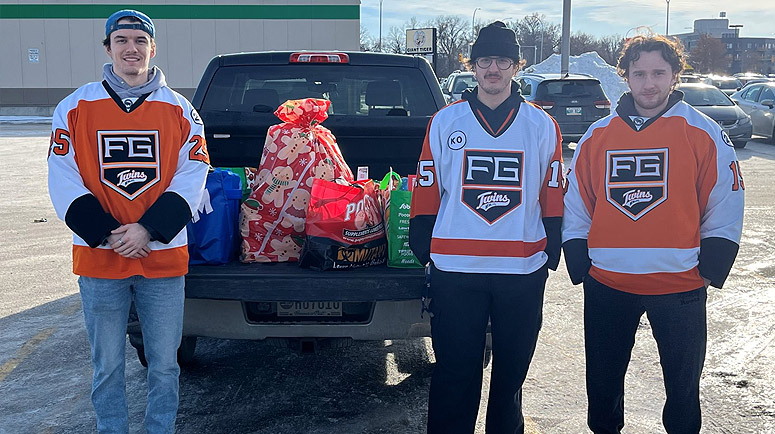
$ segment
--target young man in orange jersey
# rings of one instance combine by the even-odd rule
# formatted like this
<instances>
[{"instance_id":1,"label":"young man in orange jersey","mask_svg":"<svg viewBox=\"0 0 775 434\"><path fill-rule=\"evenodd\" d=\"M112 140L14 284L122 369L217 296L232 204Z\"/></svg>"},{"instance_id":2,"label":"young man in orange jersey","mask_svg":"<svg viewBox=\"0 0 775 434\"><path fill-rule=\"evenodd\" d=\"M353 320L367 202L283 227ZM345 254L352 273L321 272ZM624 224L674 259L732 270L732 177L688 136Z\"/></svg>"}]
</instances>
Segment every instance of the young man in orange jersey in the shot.
<instances>
[{"instance_id":1,"label":"young man in orange jersey","mask_svg":"<svg viewBox=\"0 0 775 434\"><path fill-rule=\"evenodd\" d=\"M86 84L60 102L54 113L48 161L50 195L57 214L73 232L73 271L78 277L94 372L91 395L99 433L125 433L129 430L124 373L127 317L133 299L141 322L145 355L148 362L148 391L145 427L148 433L173 433L178 404L178 367L176 355L181 339L184 296L184 276L187 272L188 258L185 227L199 204L209 166L202 122L193 107L184 97L167 87L162 70L148 65L156 51L154 23L145 14L132 10L120 10L107 19L103 44L112 62L103 67L103 81Z\"/></svg>"},{"instance_id":2,"label":"young man in orange jersey","mask_svg":"<svg viewBox=\"0 0 775 434\"><path fill-rule=\"evenodd\" d=\"M541 109L524 101L512 77L519 68L519 49L514 32L501 22L495 22L481 29L472 49L471 65L479 86L463 93L462 100L440 109L430 123L418 166L418 184L413 193L410 223L410 246L422 263L430 263L431 329L436 362L430 387L428 433L474 433L480 400L486 332L489 319L492 335L492 372L486 422L488 433L524 433L524 423L521 408L521 391L535 348L541 324L543 295L549 268L556 269L559 261L562 211L562 166L561 135L554 120Z\"/></svg>"},{"instance_id":3,"label":"young man in orange jersey","mask_svg":"<svg viewBox=\"0 0 775 434\"><path fill-rule=\"evenodd\" d=\"M588 426L596 434L618 434L624 425L624 380L641 315L646 312L659 352L667 398L661 419L669 434L698 434L701 424L699 385L707 341L706 302L708 284L721 288L735 260L742 231L744 184L731 140L719 125L684 102L680 91L673 90L685 61L679 44L662 36L637 36L626 42L618 64L619 73L627 82L631 91L620 98L616 112L592 125L577 146L568 179L563 226L563 247L570 276L574 285L583 281Z\"/></svg>"}]
</instances>

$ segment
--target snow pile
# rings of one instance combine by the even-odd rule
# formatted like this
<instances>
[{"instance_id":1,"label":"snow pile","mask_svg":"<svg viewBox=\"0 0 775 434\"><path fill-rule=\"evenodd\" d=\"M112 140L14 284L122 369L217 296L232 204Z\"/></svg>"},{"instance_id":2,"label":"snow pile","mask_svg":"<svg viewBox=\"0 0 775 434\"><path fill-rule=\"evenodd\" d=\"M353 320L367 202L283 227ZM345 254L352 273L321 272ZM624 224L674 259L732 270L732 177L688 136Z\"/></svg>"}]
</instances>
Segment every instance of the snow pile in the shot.
<instances>
[{"instance_id":1,"label":"snow pile","mask_svg":"<svg viewBox=\"0 0 775 434\"><path fill-rule=\"evenodd\" d=\"M627 84L617 73L615 68L607 63L595 52L589 52L576 56L569 56L569 73L582 73L591 75L599 80L607 96L611 102L611 110L613 112L620 97L623 93L629 90ZM561 73L561 56L558 54L553 54L542 62L527 68L525 72L548 73Z\"/></svg>"}]
</instances>

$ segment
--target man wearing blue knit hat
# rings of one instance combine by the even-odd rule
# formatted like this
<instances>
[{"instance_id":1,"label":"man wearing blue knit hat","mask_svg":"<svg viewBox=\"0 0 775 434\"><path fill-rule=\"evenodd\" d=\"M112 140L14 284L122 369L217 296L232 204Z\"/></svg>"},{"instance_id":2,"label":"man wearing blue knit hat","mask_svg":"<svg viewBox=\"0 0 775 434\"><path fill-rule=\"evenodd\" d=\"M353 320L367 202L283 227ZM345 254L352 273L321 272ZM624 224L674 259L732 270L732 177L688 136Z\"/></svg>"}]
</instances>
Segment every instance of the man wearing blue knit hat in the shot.
<instances>
[{"instance_id":1,"label":"man wearing blue knit hat","mask_svg":"<svg viewBox=\"0 0 775 434\"><path fill-rule=\"evenodd\" d=\"M97 430L100 434L129 432L125 374L125 356L127 321L130 305L134 301L142 330L144 355L148 366L147 380L148 388L145 430L152 434L174 432L178 406L179 370L176 354L181 341L184 297L184 276L188 270L188 252L185 226L200 203L209 164L202 121L189 102L166 85L164 74L158 67L149 65L156 52L154 24L148 16L136 10L120 10L106 20L103 45L112 62L104 65L102 81L85 84L59 103L54 113L48 160L50 196L57 214L73 232L73 273L77 273L94 373L91 396L96 414Z\"/></svg>"}]
</instances>

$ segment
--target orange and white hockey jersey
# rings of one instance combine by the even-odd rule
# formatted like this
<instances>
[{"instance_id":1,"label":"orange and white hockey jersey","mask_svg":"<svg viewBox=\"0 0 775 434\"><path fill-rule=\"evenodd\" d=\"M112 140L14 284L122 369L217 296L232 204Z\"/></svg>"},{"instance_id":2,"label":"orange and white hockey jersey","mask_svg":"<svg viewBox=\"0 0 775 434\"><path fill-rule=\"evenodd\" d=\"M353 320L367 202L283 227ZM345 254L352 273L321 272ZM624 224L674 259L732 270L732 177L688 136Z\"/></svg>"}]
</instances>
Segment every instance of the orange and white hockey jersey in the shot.
<instances>
[{"instance_id":1,"label":"orange and white hockey jersey","mask_svg":"<svg viewBox=\"0 0 775 434\"><path fill-rule=\"evenodd\" d=\"M185 225L199 205L209 165L202 122L195 110L183 96L164 86L140 98L129 109L104 81L85 84L60 102L54 113L48 160L50 196L57 214L73 231L73 270L75 274L91 277L116 279L139 275L151 278L182 276L187 273L188 257ZM119 225L138 222L147 228L152 236L149 256L139 259L123 258L102 242Z\"/></svg>"},{"instance_id":2,"label":"orange and white hockey jersey","mask_svg":"<svg viewBox=\"0 0 775 434\"><path fill-rule=\"evenodd\" d=\"M684 102L680 92L674 92L663 115L648 119L637 116L630 93L623 96L617 114L613 114L593 124L578 144L569 173L563 225L563 249L573 284L580 283L587 274L604 285L626 292L649 295L683 292L703 287L703 276L717 287L722 287L736 256L741 235L744 201L744 184L732 143L719 125Z\"/></svg>"},{"instance_id":3,"label":"orange and white hockey jersey","mask_svg":"<svg viewBox=\"0 0 775 434\"><path fill-rule=\"evenodd\" d=\"M423 146L418 167L417 185L414 189L411 206L410 243L421 261L427 260L428 252L422 252L423 239L430 238L430 258L439 270L454 272L514 274L530 274L547 263L547 235L542 218L555 218L557 231L555 267L559 257L559 236L563 192L561 140L559 129L551 117L542 110L524 101L513 87L511 96L488 119L483 113L488 111L471 92L466 94L467 99L445 106L431 120Z\"/></svg>"}]
</instances>

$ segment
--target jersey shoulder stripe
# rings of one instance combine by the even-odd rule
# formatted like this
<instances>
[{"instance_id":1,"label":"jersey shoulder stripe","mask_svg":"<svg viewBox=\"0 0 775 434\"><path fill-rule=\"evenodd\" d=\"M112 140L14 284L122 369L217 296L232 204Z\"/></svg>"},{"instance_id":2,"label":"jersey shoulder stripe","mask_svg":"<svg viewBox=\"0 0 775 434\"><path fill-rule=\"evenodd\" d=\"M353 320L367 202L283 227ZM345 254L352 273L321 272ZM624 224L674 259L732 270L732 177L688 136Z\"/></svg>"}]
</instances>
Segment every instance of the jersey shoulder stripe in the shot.
<instances>
[{"instance_id":1,"label":"jersey shoulder stripe","mask_svg":"<svg viewBox=\"0 0 775 434\"><path fill-rule=\"evenodd\" d=\"M684 101L681 101L674 105L664 116L668 118L671 117L678 117L684 119L688 127L701 131L709 135L711 138L720 137L723 131L720 125L708 116L701 112Z\"/></svg>"},{"instance_id":2,"label":"jersey shoulder stripe","mask_svg":"<svg viewBox=\"0 0 775 434\"><path fill-rule=\"evenodd\" d=\"M111 98L100 82L91 82L80 87L59 102L56 111L63 111L66 113L77 107L79 103L96 101Z\"/></svg>"}]
</instances>

